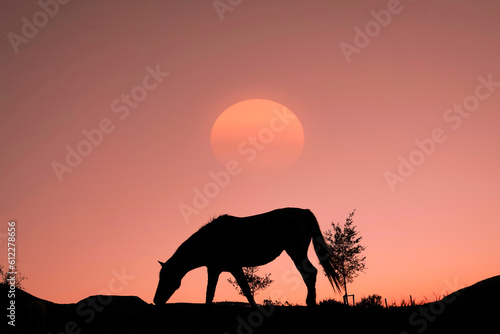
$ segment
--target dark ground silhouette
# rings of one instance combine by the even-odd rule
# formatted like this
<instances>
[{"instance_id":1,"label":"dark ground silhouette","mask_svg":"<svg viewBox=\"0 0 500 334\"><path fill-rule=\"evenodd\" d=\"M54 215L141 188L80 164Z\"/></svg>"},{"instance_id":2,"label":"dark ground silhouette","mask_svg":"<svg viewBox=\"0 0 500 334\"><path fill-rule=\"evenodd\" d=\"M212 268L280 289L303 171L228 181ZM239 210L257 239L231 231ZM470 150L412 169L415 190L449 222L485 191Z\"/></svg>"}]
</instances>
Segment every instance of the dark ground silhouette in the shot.
<instances>
[{"instance_id":1,"label":"dark ground silhouette","mask_svg":"<svg viewBox=\"0 0 500 334\"><path fill-rule=\"evenodd\" d=\"M203 304L167 304L160 306L149 304L134 296L92 296L73 304L57 304L37 298L26 292L18 290L16 294L16 327L14 331L9 327L8 333L172 333L352 333L498 333L500 329L500 276L496 276L453 293L440 301L421 305L405 307L362 309L354 308L340 304L320 305L316 307L294 306L263 306L260 311L241 303L214 303L210 308ZM8 286L0 284L0 294L6 297ZM7 322L4 315L4 329Z\"/></svg>"}]
</instances>

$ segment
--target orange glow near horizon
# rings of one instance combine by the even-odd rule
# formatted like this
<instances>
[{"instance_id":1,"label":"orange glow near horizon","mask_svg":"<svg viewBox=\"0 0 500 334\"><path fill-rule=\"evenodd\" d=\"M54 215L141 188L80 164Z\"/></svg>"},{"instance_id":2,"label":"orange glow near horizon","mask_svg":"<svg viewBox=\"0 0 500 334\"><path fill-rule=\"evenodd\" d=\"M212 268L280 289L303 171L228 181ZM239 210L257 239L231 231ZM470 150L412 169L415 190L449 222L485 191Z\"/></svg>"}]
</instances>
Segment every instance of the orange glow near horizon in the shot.
<instances>
[{"instance_id":1,"label":"orange glow near horizon","mask_svg":"<svg viewBox=\"0 0 500 334\"><path fill-rule=\"evenodd\" d=\"M152 3L111 1L101 2L69 1L33 35L13 46L11 32L22 37L24 21L42 17L39 2L11 1L0 14L0 29L5 37L0 48L2 109L0 115L0 265L6 266L7 221L17 222L16 251L20 273L29 278L22 283L29 293L57 303L72 303L94 294L135 295L151 303L158 281L159 261L166 261L182 242L217 215L248 216L287 206L311 209L324 232L355 209L354 222L363 238L367 269L348 286L348 292L360 298L377 292L390 302L410 297L420 300L498 275L500 226L498 205L500 197L500 63L500 3L491 1L430 2L401 0L398 8L388 8L388 1L298 1L289 3L246 1L219 17L211 2L162 1ZM285 254L261 269L260 273L270 273L274 283L256 297L258 303L276 293L283 302L305 304L306 289L289 257ZM203 267L188 273L169 302L204 303L207 273ZM214 300L245 301L228 282L226 273L220 277ZM317 299L337 298L325 277L318 274ZM280 132L281 124L273 123L273 110L288 111L296 117ZM225 173L230 159L238 161L240 169L221 184L213 179ZM249 143L249 136L259 137L266 142L261 151ZM381 16L391 12L390 22L380 25ZM310 248L310 261L318 267L318 260ZM246 142L243 155L237 147Z\"/></svg>"}]
</instances>

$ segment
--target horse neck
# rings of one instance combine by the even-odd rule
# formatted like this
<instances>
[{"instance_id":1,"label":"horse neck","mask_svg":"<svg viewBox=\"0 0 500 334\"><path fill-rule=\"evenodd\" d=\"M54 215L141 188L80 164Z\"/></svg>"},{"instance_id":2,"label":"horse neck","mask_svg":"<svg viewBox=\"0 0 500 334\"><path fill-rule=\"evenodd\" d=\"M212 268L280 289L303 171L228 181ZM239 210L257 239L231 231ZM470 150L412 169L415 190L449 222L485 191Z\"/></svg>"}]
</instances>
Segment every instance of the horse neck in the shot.
<instances>
[{"instance_id":1,"label":"horse neck","mask_svg":"<svg viewBox=\"0 0 500 334\"><path fill-rule=\"evenodd\" d=\"M200 256L201 255L197 250L193 243L189 243L189 239L184 243L182 244L174 254L169 261L175 267L177 272L183 276L188 272L194 269L205 265Z\"/></svg>"}]
</instances>

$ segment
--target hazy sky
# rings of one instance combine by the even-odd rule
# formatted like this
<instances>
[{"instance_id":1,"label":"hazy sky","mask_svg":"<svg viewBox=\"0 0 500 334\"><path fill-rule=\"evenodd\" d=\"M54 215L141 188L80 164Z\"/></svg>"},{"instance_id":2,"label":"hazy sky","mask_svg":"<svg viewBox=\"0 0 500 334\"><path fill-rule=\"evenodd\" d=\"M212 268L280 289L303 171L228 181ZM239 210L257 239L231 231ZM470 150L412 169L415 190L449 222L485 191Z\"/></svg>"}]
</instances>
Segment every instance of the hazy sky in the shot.
<instances>
[{"instance_id":1,"label":"hazy sky","mask_svg":"<svg viewBox=\"0 0 500 334\"><path fill-rule=\"evenodd\" d=\"M5 266L7 221L16 220L18 266L27 279L23 286L34 295L57 302L75 302L87 296L108 291L114 294L136 295L151 303L158 280L159 260L166 261L184 240L213 217L225 213L243 217L290 205L313 210L323 231L333 222L341 222L356 208L355 222L364 240L367 269L349 288L356 298L376 292L389 300L405 297L428 298L498 274L499 258L500 132L500 4L496 1L254 1L152 1L71 1L64 5L54 0L8 2L0 13L1 48L0 185L0 236L3 252L0 263ZM214 152L211 144L212 127L223 111L237 103L252 99L271 100L293 112L295 130L274 131L282 126L262 116L247 135L243 120L227 124L227 131L266 140L263 150L254 145L255 159L247 159L232 167L229 181L214 189L214 176L228 168ZM256 297L258 302L274 293L291 302L305 303L306 290L289 258L285 254L260 271L272 273L274 284ZM188 274L171 302L204 302L207 271L198 269ZM286 145L279 144L286 134L299 158L278 168L264 168L262 151L278 160L289 158ZM230 274L222 274L214 300L243 300L226 281ZM318 300L335 296L324 275L318 279ZM195 197L206 190L210 193L205 201ZM227 132L219 132L222 141Z\"/></svg>"}]
</instances>

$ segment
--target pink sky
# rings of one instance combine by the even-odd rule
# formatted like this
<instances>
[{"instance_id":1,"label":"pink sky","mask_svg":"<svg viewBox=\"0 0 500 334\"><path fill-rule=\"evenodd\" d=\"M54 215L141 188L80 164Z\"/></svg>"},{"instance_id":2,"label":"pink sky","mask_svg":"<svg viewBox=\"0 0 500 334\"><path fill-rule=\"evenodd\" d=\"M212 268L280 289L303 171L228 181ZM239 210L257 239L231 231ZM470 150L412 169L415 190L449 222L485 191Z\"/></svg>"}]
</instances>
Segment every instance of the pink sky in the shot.
<instances>
[{"instance_id":1,"label":"pink sky","mask_svg":"<svg viewBox=\"0 0 500 334\"><path fill-rule=\"evenodd\" d=\"M498 204L500 195L500 113L500 6L497 1L315 1L246 1L219 16L211 1L120 2L71 2L50 7L53 16L40 14L41 6L33 1L9 2L0 13L0 30L4 35L0 48L1 80L0 242L6 244L7 221L16 220L18 264L27 279L23 284L28 292L55 302L75 302L87 296L108 291L114 294L136 295L151 303L161 269L156 260L166 261L184 240L214 216L226 213L242 217L288 206L310 208L325 230L357 208L354 221L362 235L368 269L347 288L359 298L376 292L391 301L402 297L427 298L498 274L500 225ZM300 157L288 169L260 171L241 165L242 169L209 203L186 221L179 210L180 204L191 205L195 189L202 189L211 179L210 174L226 169L212 152L210 136L215 119L229 106L247 99L268 99L288 107L301 122L305 141ZM275 282L256 301L280 293L282 301L304 304L306 292L290 259L284 254L259 272L270 272ZM204 302L206 279L204 268L189 273L170 302ZM225 280L230 274L223 274L214 300L244 300ZM324 275L318 278L318 300L336 297ZM88 154L67 165L67 147ZM24 26L35 18L40 26L36 33ZM94 145L86 146L83 130L93 134ZM401 159L414 162L412 167L400 167ZM55 173L54 162L68 167ZM367 27L371 36L355 37ZM423 154L415 141L425 144ZM7 264L6 252L0 263Z\"/></svg>"}]
</instances>

